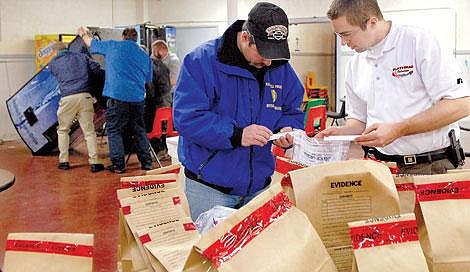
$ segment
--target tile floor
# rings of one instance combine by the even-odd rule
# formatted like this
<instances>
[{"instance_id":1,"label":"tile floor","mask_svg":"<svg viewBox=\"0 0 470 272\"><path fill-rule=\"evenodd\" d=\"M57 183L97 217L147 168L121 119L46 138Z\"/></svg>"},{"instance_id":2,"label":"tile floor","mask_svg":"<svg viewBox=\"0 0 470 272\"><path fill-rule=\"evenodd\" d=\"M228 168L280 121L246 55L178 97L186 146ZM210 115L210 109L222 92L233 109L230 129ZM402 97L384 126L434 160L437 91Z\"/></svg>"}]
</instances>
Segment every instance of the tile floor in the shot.
<instances>
[{"instance_id":1,"label":"tile floor","mask_svg":"<svg viewBox=\"0 0 470 272\"><path fill-rule=\"evenodd\" d=\"M15 185L0 193L0 268L3 264L5 243L9 232L59 232L94 233L94 272L101 272L116 271L116 255L118 235L118 204L115 192L118 186L120 176L144 175L145 171L141 170L136 156L132 155L129 161L126 173L120 175L104 171L96 173L91 173L88 165L85 146L80 144L71 155L70 159L71 169L66 171L57 169L57 155L45 156L32 156L29 150L22 142L8 141L0 145L0 168L7 170L15 174ZM100 157L104 158L105 165L108 164L106 140L100 146Z\"/></svg>"}]
</instances>

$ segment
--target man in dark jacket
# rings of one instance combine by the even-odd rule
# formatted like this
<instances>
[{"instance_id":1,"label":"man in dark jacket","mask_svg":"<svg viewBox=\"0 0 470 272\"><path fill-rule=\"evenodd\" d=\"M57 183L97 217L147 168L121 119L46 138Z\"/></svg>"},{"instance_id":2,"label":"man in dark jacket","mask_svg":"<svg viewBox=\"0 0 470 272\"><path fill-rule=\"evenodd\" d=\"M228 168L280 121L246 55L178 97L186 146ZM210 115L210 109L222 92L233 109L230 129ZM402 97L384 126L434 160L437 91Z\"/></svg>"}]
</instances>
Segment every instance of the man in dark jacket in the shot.
<instances>
[{"instance_id":1,"label":"man in dark jacket","mask_svg":"<svg viewBox=\"0 0 470 272\"><path fill-rule=\"evenodd\" d=\"M87 146L91 173L103 170L104 166L100 162L98 157L96 137L95 129L93 120L94 114L93 99L91 95L91 88L90 73L101 74L100 65L85 54L68 51L66 46L63 42L59 42L54 45L54 49L58 52L57 56L48 64L50 71L57 79L59 83L60 93L61 98L59 102L59 107L57 112L58 120L58 127L57 131L58 137L58 146L60 151L58 168L65 170L70 169L69 158L69 132L74 119L77 119L83 132Z\"/></svg>"},{"instance_id":2,"label":"man in dark jacket","mask_svg":"<svg viewBox=\"0 0 470 272\"><path fill-rule=\"evenodd\" d=\"M156 115L156 109L163 107L171 107L170 101L167 97L171 95L170 92L171 89L170 84L170 72L168 67L158 58L152 58L153 62L153 77L151 86L147 91L145 107L145 120L147 132L152 131L153 126ZM157 154L158 160L171 160L171 158L168 154L168 149L166 143L166 135L162 134L161 138L154 138L150 139L150 143Z\"/></svg>"},{"instance_id":3,"label":"man in dark jacket","mask_svg":"<svg viewBox=\"0 0 470 272\"><path fill-rule=\"evenodd\" d=\"M274 160L269 139L272 134L281 131L289 131L293 128L302 128L304 115L300 108L301 101L303 97L303 87L293 69L288 63L290 56L287 40L288 32L288 18L281 8L270 3L260 2L249 13L247 21L237 21L228 28L221 38L206 42L189 53L184 59L175 92L174 103L174 123L180 135L178 146L178 157L185 167L186 183L186 191L193 220L200 214L216 205L240 208L269 185L274 168ZM290 134L273 142L284 148L291 146L293 139Z\"/></svg>"}]
</instances>

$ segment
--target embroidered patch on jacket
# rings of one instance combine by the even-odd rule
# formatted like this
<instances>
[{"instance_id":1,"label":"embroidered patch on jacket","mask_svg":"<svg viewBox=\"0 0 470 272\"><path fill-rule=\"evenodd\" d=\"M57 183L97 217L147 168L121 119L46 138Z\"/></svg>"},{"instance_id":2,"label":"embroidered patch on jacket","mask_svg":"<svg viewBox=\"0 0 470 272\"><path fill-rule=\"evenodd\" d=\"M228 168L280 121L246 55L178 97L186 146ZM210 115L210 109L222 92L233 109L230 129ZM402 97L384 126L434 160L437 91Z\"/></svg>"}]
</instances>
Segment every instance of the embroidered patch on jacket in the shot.
<instances>
[{"instance_id":1,"label":"embroidered patch on jacket","mask_svg":"<svg viewBox=\"0 0 470 272\"><path fill-rule=\"evenodd\" d=\"M392 76L398 78L404 77L407 76L412 75L414 71L413 68L415 67L412 65L406 65L402 66L396 67L392 69Z\"/></svg>"},{"instance_id":2,"label":"embroidered patch on jacket","mask_svg":"<svg viewBox=\"0 0 470 272\"><path fill-rule=\"evenodd\" d=\"M272 89L271 90L272 102L274 103L277 99L277 94L276 90Z\"/></svg>"}]
</instances>

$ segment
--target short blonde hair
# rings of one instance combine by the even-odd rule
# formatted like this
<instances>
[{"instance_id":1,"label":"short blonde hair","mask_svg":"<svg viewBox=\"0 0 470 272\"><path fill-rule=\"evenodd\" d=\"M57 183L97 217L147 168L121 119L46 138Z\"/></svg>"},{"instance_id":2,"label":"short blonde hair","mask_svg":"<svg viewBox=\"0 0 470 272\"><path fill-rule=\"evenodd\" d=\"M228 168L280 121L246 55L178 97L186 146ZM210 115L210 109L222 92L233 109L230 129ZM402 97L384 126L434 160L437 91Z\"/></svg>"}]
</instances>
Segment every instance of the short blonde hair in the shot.
<instances>
[{"instance_id":1,"label":"short blonde hair","mask_svg":"<svg viewBox=\"0 0 470 272\"><path fill-rule=\"evenodd\" d=\"M163 40L162 40L158 39L160 40L155 40L152 44L152 48L155 47L159 48L163 48L168 49L168 47L167 43Z\"/></svg>"},{"instance_id":2,"label":"short blonde hair","mask_svg":"<svg viewBox=\"0 0 470 272\"><path fill-rule=\"evenodd\" d=\"M376 16L379 20L383 20L383 16L378 4L376 0L333 0L327 13L327 15L330 20L334 20L342 16L346 16L346 19L348 23L354 26L359 26L362 30L366 30L367 22L371 16Z\"/></svg>"}]
</instances>

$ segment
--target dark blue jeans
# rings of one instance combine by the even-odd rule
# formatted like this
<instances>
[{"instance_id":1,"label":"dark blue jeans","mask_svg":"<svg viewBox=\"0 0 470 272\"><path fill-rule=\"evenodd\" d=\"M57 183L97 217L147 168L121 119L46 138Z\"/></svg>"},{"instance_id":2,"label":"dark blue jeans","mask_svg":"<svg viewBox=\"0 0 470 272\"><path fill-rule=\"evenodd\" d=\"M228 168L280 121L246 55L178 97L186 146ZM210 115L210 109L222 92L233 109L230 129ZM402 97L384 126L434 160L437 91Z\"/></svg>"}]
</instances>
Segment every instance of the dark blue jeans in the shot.
<instances>
[{"instance_id":1,"label":"dark blue jeans","mask_svg":"<svg viewBox=\"0 0 470 272\"><path fill-rule=\"evenodd\" d=\"M108 137L110 159L112 163L121 169L125 169L125 156L124 139L123 135L130 131L131 143L135 148L137 155L142 167L151 167L152 161L149 150L149 144L146 133L144 122L144 102L125 102L110 98L107 100L106 122Z\"/></svg>"}]
</instances>

